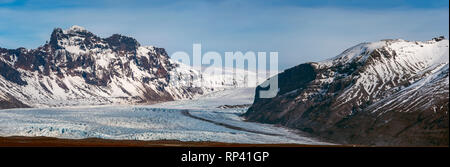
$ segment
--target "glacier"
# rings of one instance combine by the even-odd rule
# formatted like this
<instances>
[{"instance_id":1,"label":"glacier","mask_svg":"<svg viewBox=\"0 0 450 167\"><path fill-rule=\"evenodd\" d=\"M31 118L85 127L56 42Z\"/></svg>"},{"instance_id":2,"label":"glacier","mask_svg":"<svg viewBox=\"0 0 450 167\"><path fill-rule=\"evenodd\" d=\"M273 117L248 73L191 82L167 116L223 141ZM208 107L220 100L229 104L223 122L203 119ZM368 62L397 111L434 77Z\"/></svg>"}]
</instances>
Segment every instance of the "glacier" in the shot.
<instances>
[{"instance_id":1,"label":"glacier","mask_svg":"<svg viewBox=\"0 0 450 167\"><path fill-rule=\"evenodd\" d=\"M331 144L305 136L299 131L273 125L245 121L240 115L246 112L247 108L240 108L222 109L217 107L221 105L249 104L253 101L254 88L237 88L212 93L190 100L183 100L160 103L152 105L113 105L42 108L10 109L0 110L0 136L41 136L72 139L97 138L121 140L168 140L191 141L207 141L233 143L277 143L316 144ZM189 112L189 117L184 112Z\"/></svg>"}]
</instances>

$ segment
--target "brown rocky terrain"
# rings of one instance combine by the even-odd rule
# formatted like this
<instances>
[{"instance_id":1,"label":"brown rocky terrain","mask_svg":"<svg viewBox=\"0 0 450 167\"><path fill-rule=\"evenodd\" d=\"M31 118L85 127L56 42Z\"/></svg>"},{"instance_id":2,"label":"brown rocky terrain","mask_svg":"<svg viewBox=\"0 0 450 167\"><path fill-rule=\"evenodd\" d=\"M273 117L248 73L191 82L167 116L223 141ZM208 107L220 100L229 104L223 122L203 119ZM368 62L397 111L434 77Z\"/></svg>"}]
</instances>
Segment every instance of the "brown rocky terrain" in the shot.
<instances>
[{"instance_id":1,"label":"brown rocky terrain","mask_svg":"<svg viewBox=\"0 0 450 167\"><path fill-rule=\"evenodd\" d=\"M313 145L291 144L250 144L232 143L210 142L186 142L174 140L161 140L153 141L131 140L112 140L95 138L81 139L63 139L47 137L21 137L15 136L13 137L0 137L0 147L344 147L339 145Z\"/></svg>"}]
</instances>

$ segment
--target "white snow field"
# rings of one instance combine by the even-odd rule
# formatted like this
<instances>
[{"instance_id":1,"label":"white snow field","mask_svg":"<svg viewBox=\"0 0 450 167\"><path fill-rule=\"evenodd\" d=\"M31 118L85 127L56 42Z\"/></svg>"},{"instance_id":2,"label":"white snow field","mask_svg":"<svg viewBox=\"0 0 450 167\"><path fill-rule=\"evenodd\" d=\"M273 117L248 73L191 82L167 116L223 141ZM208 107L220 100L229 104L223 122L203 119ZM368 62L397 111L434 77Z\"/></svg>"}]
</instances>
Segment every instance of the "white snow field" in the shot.
<instances>
[{"instance_id":1,"label":"white snow field","mask_svg":"<svg viewBox=\"0 0 450 167\"><path fill-rule=\"evenodd\" d=\"M330 144L302 136L300 132L272 125L248 122L238 115L245 112L247 108L229 109L219 109L218 106L226 104L230 105L239 104L251 104L254 96L254 88L237 88L230 90L216 92L191 100L184 100L169 102L146 106L97 106L50 108L15 109L0 110L0 136L42 136L73 139L92 138L139 140L169 140L192 141L209 141L233 143L287 143L310 144Z\"/></svg>"}]
</instances>

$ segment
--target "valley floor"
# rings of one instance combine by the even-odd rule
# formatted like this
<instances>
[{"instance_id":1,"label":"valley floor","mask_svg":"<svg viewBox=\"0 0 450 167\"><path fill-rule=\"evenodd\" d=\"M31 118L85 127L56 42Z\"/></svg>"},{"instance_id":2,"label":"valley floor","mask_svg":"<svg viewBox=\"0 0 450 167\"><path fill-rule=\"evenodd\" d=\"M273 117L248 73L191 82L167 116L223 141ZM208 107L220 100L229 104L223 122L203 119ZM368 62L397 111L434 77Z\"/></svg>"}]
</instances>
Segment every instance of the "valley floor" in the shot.
<instances>
[{"instance_id":1,"label":"valley floor","mask_svg":"<svg viewBox=\"0 0 450 167\"><path fill-rule=\"evenodd\" d=\"M50 108L14 109L0 110L0 143L14 145L15 141L23 141L24 145L30 141L38 146L51 140L56 145L66 142L73 142L81 145L102 145L106 141L113 141L119 146L128 146L124 143L132 143L137 146L163 146L172 144L177 145L203 145L222 146L226 143L253 144L287 144L314 145L326 145L330 144L301 135L301 132L272 125L250 122L246 122L240 115L244 113L247 108L221 108L220 106L228 105L247 106L252 103L254 93L252 88L239 88L206 95L197 99L176 101L145 106L95 106ZM31 140L25 137L38 137ZM65 140L67 139L80 139L78 140ZM12 136L23 136L18 138Z\"/></svg>"},{"instance_id":2,"label":"valley floor","mask_svg":"<svg viewBox=\"0 0 450 167\"><path fill-rule=\"evenodd\" d=\"M174 140L158 140L154 141L132 140L121 140L101 139L97 138L77 139L65 139L49 137L32 137L12 136L10 137L0 137L0 147L331 147L347 147L349 146L335 145L322 145L300 144L252 144L234 143L212 142L208 141L198 142L186 141L186 142Z\"/></svg>"}]
</instances>

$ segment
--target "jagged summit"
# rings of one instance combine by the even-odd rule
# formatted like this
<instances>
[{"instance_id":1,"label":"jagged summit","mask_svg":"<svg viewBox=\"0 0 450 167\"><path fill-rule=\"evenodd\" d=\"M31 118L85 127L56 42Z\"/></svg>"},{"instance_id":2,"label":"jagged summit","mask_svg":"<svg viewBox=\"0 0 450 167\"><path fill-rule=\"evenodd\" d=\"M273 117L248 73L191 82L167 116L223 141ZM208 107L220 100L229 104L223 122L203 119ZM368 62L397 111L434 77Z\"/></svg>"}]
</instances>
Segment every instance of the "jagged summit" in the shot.
<instances>
[{"instance_id":1,"label":"jagged summit","mask_svg":"<svg viewBox=\"0 0 450 167\"><path fill-rule=\"evenodd\" d=\"M73 31L85 31L87 30L83 27L76 25L71 26L68 30Z\"/></svg>"},{"instance_id":2,"label":"jagged summit","mask_svg":"<svg viewBox=\"0 0 450 167\"><path fill-rule=\"evenodd\" d=\"M72 53L81 54L85 53L89 50L95 50L110 49L116 51L135 53L137 49L141 46L136 39L118 34L114 34L107 38L101 38L89 31L82 27L74 25L71 28L64 30L60 28L55 28L52 33L49 44L54 50L63 49Z\"/></svg>"},{"instance_id":3,"label":"jagged summit","mask_svg":"<svg viewBox=\"0 0 450 167\"><path fill-rule=\"evenodd\" d=\"M75 36L76 35L82 35L86 33L88 33L93 34L85 28L77 25L73 25L73 26L67 29L59 28L61 27L54 28L53 33L52 31L52 35L54 33L58 33L62 34Z\"/></svg>"}]
</instances>

